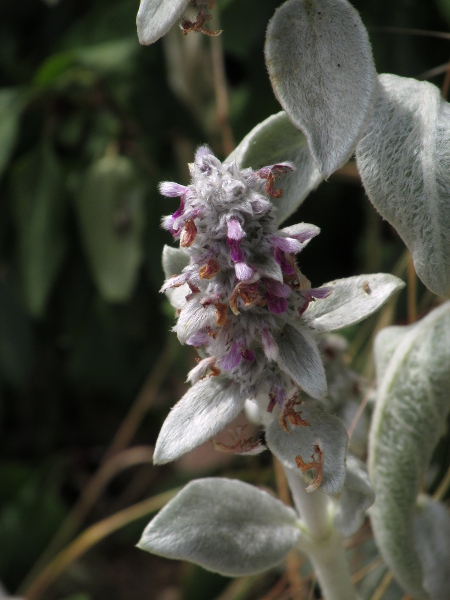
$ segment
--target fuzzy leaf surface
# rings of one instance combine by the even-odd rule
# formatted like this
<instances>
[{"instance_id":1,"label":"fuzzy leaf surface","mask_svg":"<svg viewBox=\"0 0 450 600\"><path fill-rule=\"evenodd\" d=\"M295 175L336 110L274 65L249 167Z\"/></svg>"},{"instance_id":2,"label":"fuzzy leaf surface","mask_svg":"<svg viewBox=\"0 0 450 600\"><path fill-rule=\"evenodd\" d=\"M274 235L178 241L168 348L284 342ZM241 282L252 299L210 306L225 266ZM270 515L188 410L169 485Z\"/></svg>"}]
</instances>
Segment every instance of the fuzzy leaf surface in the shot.
<instances>
[{"instance_id":1,"label":"fuzzy leaf surface","mask_svg":"<svg viewBox=\"0 0 450 600\"><path fill-rule=\"evenodd\" d=\"M275 13L267 29L265 52L267 67L275 94L293 123L305 133L312 155L324 178L328 178L335 170L345 164L352 154L361 135L370 109L376 80L376 74L367 32L356 10L345 0L288 0Z\"/></svg>"},{"instance_id":2,"label":"fuzzy leaf surface","mask_svg":"<svg viewBox=\"0 0 450 600\"><path fill-rule=\"evenodd\" d=\"M346 430L341 420L321 408L317 402L309 401L303 401L296 409L301 412L301 418L309 424L304 426L288 425L289 432L284 431L276 419L271 423L266 432L266 442L269 448L284 466L300 475L306 483L311 484L316 474L316 469L311 469L303 472L297 467L296 457L300 455L305 463L311 462L311 456L314 452L314 445L320 442L323 450L324 461L323 466L323 480L319 489L326 494L336 495L341 492L346 475L346 457L348 438Z\"/></svg>"},{"instance_id":3,"label":"fuzzy leaf surface","mask_svg":"<svg viewBox=\"0 0 450 600\"><path fill-rule=\"evenodd\" d=\"M414 546L414 522L416 498L434 448L445 429L446 421L445 417L449 410L450 368L450 302L447 302L407 329L402 338L395 332L398 342L396 349L392 353L392 335L388 328L378 334L375 344L375 357L377 365L381 362L382 379L378 380L378 392L369 441L369 472L376 496L376 500L371 512L374 534L383 557L399 582L409 594L420 600L429 597L424 588L422 567L420 556ZM388 366L383 359L385 345L392 354Z\"/></svg>"},{"instance_id":4,"label":"fuzzy leaf surface","mask_svg":"<svg viewBox=\"0 0 450 600\"><path fill-rule=\"evenodd\" d=\"M171 27L179 20L189 3L189 0L141 0L136 20L138 37L141 44L146 45L152 44L168 32Z\"/></svg>"},{"instance_id":5,"label":"fuzzy leaf surface","mask_svg":"<svg viewBox=\"0 0 450 600\"><path fill-rule=\"evenodd\" d=\"M344 537L349 537L356 533L363 523L367 509L374 503L374 492L364 463L352 455L348 455L346 467L346 475L343 489L339 499L334 517L334 526L342 533Z\"/></svg>"},{"instance_id":6,"label":"fuzzy leaf surface","mask_svg":"<svg viewBox=\"0 0 450 600\"><path fill-rule=\"evenodd\" d=\"M326 395L327 385L324 367L315 341L305 328L302 332L290 325L286 325L280 333L274 337L279 349L277 360L279 367L288 374L306 393L314 398L322 398Z\"/></svg>"},{"instance_id":7,"label":"fuzzy leaf surface","mask_svg":"<svg viewBox=\"0 0 450 600\"><path fill-rule=\"evenodd\" d=\"M185 344L191 335L207 326L214 326L216 319L215 310L213 306L211 305L205 307L195 298L188 302L184 302L179 318L175 327L180 344Z\"/></svg>"},{"instance_id":8,"label":"fuzzy leaf surface","mask_svg":"<svg viewBox=\"0 0 450 600\"><path fill-rule=\"evenodd\" d=\"M379 75L376 100L370 120L356 152L358 166L366 192L376 208L396 229L411 252L417 274L426 286L435 293L446 297L450 297L450 104L442 99L438 88L430 83L388 74Z\"/></svg>"},{"instance_id":9,"label":"fuzzy leaf surface","mask_svg":"<svg viewBox=\"0 0 450 600\"><path fill-rule=\"evenodd\" d=\"M414 525L415 543L422 564L424 575L423 583L425 590L429 593L432 600L448 600L450 596L450 515L445 504L434 500L427 496L420 496L416 509Z\"/></svg>"},{"instance_id":10,"label":"fuzzy leaf surface","mask_svg":"<svg viewBox=\"0 0 450 600\"><path fill-rule=\"evenodd\" d=\"M258 125L245 137L228 158L228 161L235 160L239 168L245 168L250 167L256 170L268 165L289 161L295 165L295 171L283 175L277 187L283 190L281 198L274 199L274 203L277 209L276 216L278 224L288 218L302 203L308 194L317 187L323 179L311 155L306 138L291 122L286 112L282 111L269 117Z\"/></svg>"},{"instance_id":11,"label":"fuzzy leaf surface","mask_svg":"<svg viewBox=\"0 0 450 600\"><path fill-rule=\"evenodd\" d=\"M165 245L163 249L162 260L162 265L166 279L170 279L172 276L181 274L183 270L189 263L189 256L184 250ZM189 287L186 283L181 286L176 288L169 288L165 293L174 309L181 309L186 303L185 297L190 293Z\"/></svg>"},{"instance_id":12,"label":"fuzzy leaf surface","mask_svg":"<svg viewBox=\"0 0 450 600\"><path fill-rule=\"evenodd\" d=\"M163 464L176 459L213 437L240 413L244 406L245 398L241 395L239 386L222 377L208 377L199 381L188 390L182 398L173 408L164 422L157 440L153 459L155 464Z\"/></svg>"},{"instance_id":13,"label":"fuzzy leaf surface","mask_svg":"<svg viewBox=\"0 0 450 600\"><path fill-rule=\"evenodd\" d=\"M220 478L209 478L191 482L148 524L138 545L140 549L169 558L192 561L211 571L231 576L249 575L261 572L281 562L298 542L301 533L296 526L297 516L294 511L267 493L243 482Z\"/></svg>"},{"instance_id":14,"label":"fuzzy leaf surface","mask_svg":"<svg viewBox=\"0 0 450 600\"><path fill-rule=\"evenodd\" d=\"M327 283L322 287L331 287L334 291L327 297L310 304L305 314L305 318L309 319L314 328L326 332L335 331L359 322L377 310L406 284L398 278L389 274L372 274L368 275L361 275L337 280Z\"/></svg>"}]
</instances>

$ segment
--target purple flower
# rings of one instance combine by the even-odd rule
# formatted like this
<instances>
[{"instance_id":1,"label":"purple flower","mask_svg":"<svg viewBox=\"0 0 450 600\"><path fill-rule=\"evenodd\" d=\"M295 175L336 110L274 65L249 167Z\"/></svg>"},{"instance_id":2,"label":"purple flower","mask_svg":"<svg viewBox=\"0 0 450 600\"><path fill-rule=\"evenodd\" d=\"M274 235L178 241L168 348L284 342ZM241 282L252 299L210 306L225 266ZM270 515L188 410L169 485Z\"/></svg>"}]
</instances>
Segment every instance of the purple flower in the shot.
<instances>
[{"instance_id":1,"label":"purple flower","mask_svg":"<svg viewBox=\"0 0 450 600\"><path fill-rule=\"evenodd\" d=\"M181 241L181 250L169 249L164 251L163 259L167 280L162 289L180 313L175 328L180 342L196 346L202 359L188 376L193 385L172 411L163 426L155 450L155 463L172 460L215 435L241 411L247 398L256 401L265 412L283 411L286 398L296 398L301 392L317 400L324 399L327 389L325 372L317 344L319 332L337 329L359 320L380 306L386 299L383 293L367 295L357 281L341 280L321 288L313 288L296 263L295 255L319 232L318 227L302 223L278 230L275 217L277 200L282 190L274 188L274 181L294 167L289 163L281 163L255 171L249 168L240 170L234 162L220 162L206 146L198 150L190 168L192 180L187 187L169 182L161 184L160 189L167 197L181 196L181 205L177 212L163 220L163 226Z\"/></svg>"}]
</instances>

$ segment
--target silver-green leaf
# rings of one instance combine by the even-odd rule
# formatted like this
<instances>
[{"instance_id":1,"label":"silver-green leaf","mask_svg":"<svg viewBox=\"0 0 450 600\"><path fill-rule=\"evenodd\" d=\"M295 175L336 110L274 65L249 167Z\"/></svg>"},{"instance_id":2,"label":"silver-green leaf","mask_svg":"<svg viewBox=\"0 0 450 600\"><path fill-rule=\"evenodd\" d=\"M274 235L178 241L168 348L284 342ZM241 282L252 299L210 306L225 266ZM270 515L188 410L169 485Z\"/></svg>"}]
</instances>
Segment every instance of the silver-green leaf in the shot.
<instances>
[{"instance_id":1,"label":"silver-green leaf","mask_svg":"<svg viewBox=\"0 0 450 600\"><path fill-rule=\"evenodd\" d=\"M375 348L376 363L381 365L376 404L369 441L369 472L376 496L376 500L371 512L374 534L380 549L389 567L406 591L419 600L426 599L428 595L424 588L422 567L420 556L414 546L414 523L416 499L435 445L445 430L447 414L449 410L450 368L450 301L434 310L423 319L406 329L406 333L401 337L397 327L393 337L389 328L380 332L376 339ZM389 363L384 360L385 347L391 355ZM396 339L398 343L394 350L392 341Z\"/></svg>"},{"instance_id":2,"label":"silver-green leaf","mask_svg":"<svg viewBox=\"0 0 450 600\"><path fill-rule=\"evenodd\" d=\"M321 287L331 287L332 291L328 297L310 304L305 314L305 318L309 320L315 329L325 332L335 331L359 322L377 310L405 285L403 281L393 275L380 273L380 274L361 275L337 280L328 283Z\"/></svg>"},{"instance_id":3,"label":"silver-green leaf","mask_svg":"<svg viewBox=\"0 0 450 600\"><path fill-rule=\"evenodd\" d=\"M309 395L314 398L320 399L325 397L327 390L327 385L324 367L318 350L316 341L305 328L301 331L294 327L287 324L282 331L275 335L275 340L279 349L278 355L276 360L280 368L285 372Z\"/></svg>"},{"instance_id":4,"label":"silver-green leaf","mask_svg":"<svg viewBox=\"0 0 450 600\"><path fill-rule=\"evenodd\" d=\"M317 187L323 179L311 155L306 138L290 121L286 112L282 111L269 117L254 128L239 144L227 160L235 160L239 168L249 167L256 169L269 165L289 161L295 166L295 170L282 176L278 187L282 189L282 197L274 200L276 208L276 218L278 224L288 218L302 203L308 194Z\"/></svg>"},{"instance_id":5,"label":"silver-green leaf","mask_svg":"<svg viewBox=\"0 0 450 600\"><path fill-rule=\"evenodd\" d=\"M199 381L188 390L170 412L162 427L157 440L153 459L155 464L163 464L176 459L212 438L240 413L244 406L245 400L241 393L238 385L222 377L208 377Z\"/></svg>"},{"instance_id":6,"label":"silver-green leaf","mask_svg":"<svg viewBox=\"0 0 450 600\"><path fill-rule=\"evenodd\" d=\"M168 32L173 25L179 20L189 3L189 0L141 0L136 22L139 42L144 45L148 45L153 43Z\"/></svg>"},{"instance_id":7,"label":"silver-green leaf","mask_svg":"<svg viewBox=\"0 0 450 600\"><path fill-rule=\"evenodd\" d=\"M271 451L286 468L296 472L311 486L318 474L318 470L314 468L302 471L299 467L298 456L305 463L320 462L315 446L319 446L322 452L322 479L318 488L326 494L337 495L341 492L346 475L346 457L348 438L346 430L341 420L321 408L317 401L306 400L296 407L301 419L306 423L302 426L289 424L285 421L289 431L285 431L277 420L273 421L266 431L266 442Z\"/></svg>"},{"instance_id":8,"label":"silver-green leaf","mask_svg":"<svg viewBox=\"0 0 450 600\"><path fill-rule=\"evenodd\" d=\"M261 572L281 562L296 545L300 537L296 512L267 493L243 482L221 478L210 478L191 482L148 524L138 545L140 549L169 558L192 561L211 571L231 576L249 575Z\"/></svg>"},{"instance_id":9,"label":"silver-green leaf","mask_svg":"<svg viewBox=\"0 0 450 600\"><path fill-rule=\"evenodd\" d=\"M368 196L377 209L396 229L411 252L417 274L426 286L435 293L446 297L450 297L450 104L442 99L438 88L430 83L388 74L380 75L375 104L367 127L356 151L358 167Z\"/></svg>"},{"instance_id":10,"label":"silver-green leaf","mask_svg":"<svg viewBox=\"0 0 450 600\"><path fill-rule=\"evenodd\" d=\"M349 454L347 458L345 483L341 495L337 503L336 511L334 515L334 525L346 538L357 532L364 520L367 509L374 503L374 492L364 463L355 457Z\"/></svg>"},{"instance_id":11,"label":"silver-green leaf","mask_svg":"<svg viewBox=\"0 0 450 600\"><path fill-rule=\"evenodd\" d=\"M376 79L376 74L367 32L356 10L345 0L288 0L276 12L268 26L265 49L267 67L275 94L293 123L305 133L313 157L323 176L327 178L350 158L362 133L371 105Z\"/></svg>"},{"instance_id":12,"label":"silver-green leaf","mask_svg":"<svg viewBox=\"0 0 450 600\"><path fill-rule=\"evenodd\" d=\"M181 249L165 245L163 249L162 264L166 279L169 279L173 276L181 274L184 268L188 265L190 260L187 252ZM190 287L186 284L180 285L182 286L167 289L165 293L168 298L171 305L176 309L181 309L186 303L185 297L190 293Z\"/></svg>"},{"instance_id":13,"label":"silver-green leaf","mask_svg":"<svg viewBox=\"0 0 450 600\"><path fill-rule=\"evenodd\" d=\"M414 523L415 537L415 544L422 564L424 576L423 586L433 600L448 600L450 596L450 515L445 504L434 500L430 497L421 495L417 504Z\"/></svg>"}]
</instances>

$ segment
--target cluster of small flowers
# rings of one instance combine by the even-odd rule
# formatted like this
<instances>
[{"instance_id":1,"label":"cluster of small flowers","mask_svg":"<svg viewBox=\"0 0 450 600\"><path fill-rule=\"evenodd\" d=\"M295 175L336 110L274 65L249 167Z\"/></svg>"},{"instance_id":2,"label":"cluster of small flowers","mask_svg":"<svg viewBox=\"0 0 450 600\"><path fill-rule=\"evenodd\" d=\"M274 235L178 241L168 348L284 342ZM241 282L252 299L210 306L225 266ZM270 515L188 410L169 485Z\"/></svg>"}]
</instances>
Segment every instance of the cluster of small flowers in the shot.
<instances>
[{"instance_id":1,"label":"cluster of small flowers","mask_svg":"<svg viewBox=\"0 0 450 600\"><path fill-rule=\"evenodd\" d=\"M177 212L163 219L163 227L172 233L189 257L189 263L181 273L167 280L161 291L187 284L190 290L181 309L175 330L181 341L198 348L201 358L187 379L194 384L203 377L225 375L240 385L241 394L246 397L256 397L262 388L267 391L267 409L270 413L277 404L282 407L293 388L292 379L279 365L279 341L287 325L301 329L302 316L311 301L328 296L331 288L312 289L310 283L297 266L295 257L319 231L317 227L303 223L277 230L274 204L270 198L280 198L282 191L274 187L275 180L294 168L290 163L277 164L255 171L249 168L240 170L234 162L221 163L205 145L197 151L194 162L190 167L192 182L187 187L171 182L161 183L160 190L164 196L182 198Z\"/></svg>"}]
</instances>

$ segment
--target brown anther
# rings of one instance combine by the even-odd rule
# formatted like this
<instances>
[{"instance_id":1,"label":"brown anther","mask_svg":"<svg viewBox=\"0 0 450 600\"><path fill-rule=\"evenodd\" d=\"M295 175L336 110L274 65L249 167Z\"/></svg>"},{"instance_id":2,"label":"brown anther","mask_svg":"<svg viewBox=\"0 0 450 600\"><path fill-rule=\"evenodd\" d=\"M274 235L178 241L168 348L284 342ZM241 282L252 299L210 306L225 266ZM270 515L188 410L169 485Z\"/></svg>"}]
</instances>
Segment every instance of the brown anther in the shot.
<instances>
[{"instance_id":1,"label":"brown anther","mask_svg":"<svg viewBox=\"0 0 450 600\"><path fill-rule=\"evenodd\" d=\"M181 247L190 247L194 242L196 238L197 234L197 228L193 219L190 219L185 222L184 231L182 235L181 242Z\"/></svg>"},{"instance_id":2,"label":"brown anther","mask_svg":"<svg viewBox=\"0 0 450 600\"><path fill-rule=\"evenodd\" d=\"M272 197L276 198L280 198L282 195L283 191L282 189L276 190L275 191L274 184L277 178L278 180L278 175L274 174L275 173L270 172L267 177L265 188L266 193L267 193Z\"/></svg>"},{"instance_id":3,"label":"brown anther","mask_svg":"<svg viewBox=\"0 0 450 600\"><path fill-rule=\"evenodd\" d=\"M209 337L213 338L211 339L216 339L217 335L219 331L218 329L214 329L211 327L207 326L206 328L205 326L205 331Z\"/></svg>"},{"instance_id":4,"label":"brown anther","mask_svg":"<svg viewBox=\"0 0 450 600\"><path fill-rule=\"evenodd\" d=\"M220 375L221 374L221 370L217 367L214 365L210 366L210 368L211 372L209 376L210 377L216 377Z\"/></svg>"},{"instance_id":5,"label":"brown anther","mask_svg":"<svg viewBox=\"0 0 450 600\"><path fill-rule=\"evenodd\" d=\"M247 425L237 427L229 432L233 442L231 445L225 444L214 439L211 440L213 445L216 450L224 453L235 454L256 454L264 450L265 447L259 439L251 437L245 438L241 437L247 427Z\"/></svg>"},{"instance_id":6,"label":"brown anther","mask_svg":"<svg viewBox=\"0 0 450 600\"><path fill-rule=\"evenodd\" d=\"M190 32L195 32L202 33L209 36L217 36L221 34L223 30L217 30L215 31L209 30L204 27L205 23L206 23L212 19L212 15L209 14L204 6L201 6L194 22L188 21L190 20L183 19L182 24L183 34L186 35Z\"/></svg>"},{"instance_id":7,"label":"brown anther","mask_svg":"<svg viewBox=\"0 0 450 600\"><path fill-rule=\"evenodd\" d=\"M296 456L295 458L297 466L303 473L313 468L316 470L316 475L314 479L310 485L304 490L309 493L315 491L322 485L323 478L324 453L321 447L320 443L314 445L314 452L311 456L312 461L309 463L305 463L300 455ZM319 458L316 461L315 455Z\"/></svg>"},{"instance_id":8,"label":"brown anther","mask_svg":"<svg viewBox=\"0 0 450 600\"><path fill-rule=\"evenodd\" d=\"M187 282L190 289L193 294L199 293L200 291L200 289L194 284L190 282Z\"/></svg>"},{"instance_id":9,"label":"brown anther","mask_svg":"<svg viewBox=\"0 0 450 600\"><path fill-rule=\"evenodd\" d=\"M266 300L260 295L258 287L258 281L250 284L242 282L236 286L231 295L229 300L229 304L232 311L237 317L240 313L238 307L238 298L242 299L245 306L253 305L262 306L266 305Z\"/></svg>"},{"instance_id":10,"label":"brown anther","mask_svg":"<svg viewBox=\"0 0 450 600\"><path fill-rule=\"evenodd\" d=\"M217 302L215 305L216 313L216 324L220 327L222 327L226 322L228 317L227 316L227 312L228 308L226 304L221 303Z\"/></svg>"},{"instance_id":11,"label":"brown anther","mask_svg":"<svg viewBox=\"0 0 450 600\"><path fill-rule=\"evenodd\" d=\"M217 275L220 271L220 267L218 263L213 259L209 259L207 264L202 266L199 271L199 275L201 279L205 279L207 280L211 279Z\"/></svg>"},{"instance_id":12,"label":"brown anther","mask_svg":"<svg viewBox=\"0 0 450 600\"><path fill-rule=\"evenodd\" d=\"M302 427L310 425L308 421L304 420L301 416L302 411L296 411L294 406L300 405L303 401L298 400L298 396L294 394L294 396L286 401L283 407L279 420L280 425L285 432L289 433L289 429L287 425L287 419L291 425L296 426Z\"/></svg>"}]
</instances>

